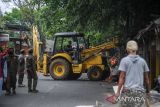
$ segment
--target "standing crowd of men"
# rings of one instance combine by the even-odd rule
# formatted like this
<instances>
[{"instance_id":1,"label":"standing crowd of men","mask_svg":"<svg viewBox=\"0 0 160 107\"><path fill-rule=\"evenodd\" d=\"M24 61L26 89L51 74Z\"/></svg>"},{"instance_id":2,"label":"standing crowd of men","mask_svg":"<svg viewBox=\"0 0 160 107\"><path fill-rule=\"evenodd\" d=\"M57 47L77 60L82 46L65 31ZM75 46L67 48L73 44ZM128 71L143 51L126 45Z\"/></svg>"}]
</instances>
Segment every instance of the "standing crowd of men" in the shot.
<instances>
[{"instance_id":1,"label":"standing crowd of men","mask_svg":"<svg viewBox=\"0 0 160 107\"><path fill-rule=\"evenodd\" d=\"M150 97L150 86L149 75L148 77L149 71L150 71L146 61L141 57L137 54L138 49L138 45L136 41L131 40L127 42L126 49L128 55L123 58L122 59L119 65L118 71L120 71L119 81L118 85L118 89L115 95L115 99L121 99L119 102L119 106L122 107L144 107L149 104L147 97ZM2 86L5 86L6 91L6 95L15 94L16 94L16 83L17 71L19 75L18 84L19 87L24 87L23 82L24 73L25 69L26 68L28 80L28 92L38 93L38 89L37 91L36 89L38 77L36 71L36 64L33 55L33 50L31 49L28 50L28 55L25 59L25 54L24 50L21 50L21 54L18 59L14 54L14 50L15 49L11 48L7 51L3 51L1 48L0 57L0 94L2 94ZM129 100L122 100L126 98ZM5 85L1 84L5 83ZM115 71L110 71L113 72Z\"/></svg>"},{"instance_id":2,"label":"standing crowd of men","mask_svg":"<svg viewBox=\"0 0 160 107\"><path fill-rule=\"evenodd\" d=\"M0 94L1 96L4 89L6 91L5 95L11 95L11 94L15 95L16 93L17 73L18 75L18 87L25 87L24 83L23 85L23 80L25 71L27 71L28 85L28 92L38 93L37 92L39 91L36 89L37 85L38 77L36 71L36 63L33 55L33 49L30 49L29 48L27 58L25 55L25 50L23 49L19 52L21 53L18 57L14 54L14 50L13 48L9 48L9 49L3 51L2 47L1 49L0 47Z\"/></svg>"}]
</instances>

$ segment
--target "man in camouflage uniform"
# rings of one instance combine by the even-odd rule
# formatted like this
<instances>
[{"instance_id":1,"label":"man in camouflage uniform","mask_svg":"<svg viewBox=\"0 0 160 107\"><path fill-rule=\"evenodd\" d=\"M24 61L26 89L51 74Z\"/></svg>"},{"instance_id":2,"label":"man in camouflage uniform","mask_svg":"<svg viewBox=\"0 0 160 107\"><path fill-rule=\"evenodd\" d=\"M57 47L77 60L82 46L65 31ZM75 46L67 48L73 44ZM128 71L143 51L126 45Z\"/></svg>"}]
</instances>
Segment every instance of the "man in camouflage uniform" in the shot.
<instances>
[{"instance_id":1,"label":"man in camouflage uniform","mask_svg":"<svg viewBox=\"0 0 160 107\"><path fill-rule=\"evenodd\" d=\"M21 53L18 59L18 72L19 76L18 81L18 85L19 87L23 87L26 85L22 84L23 82L24 75L25 65L25 55L24 57L25 52L23 48L20 52Z\"/></svg>"},{"instance_id":2,"label":"man in camouflage uniform","mask_svg":"<svg viewBox=\"0 0 160 107\"><path fill-rule=\"evenodd\" d=\"M33 49L29 49L27 58L26 59L26 65L28 77L28 92L38 93L37 92L39 91L37 90L36 90L38 78L36 71L36 65L34 57L32 54L33 54ZM32 79L33 81L33 89L32 86Z\"/></svg>"},{"instance_id":3,"label":"man in camouflage uniform","mask_svg":"<svg viewBox=\"0 0 160 107\"><path fill-rule=\"evenodd\" d=\"M11 93L11 88L12 90L12 94L16 94L15 88L16 90L16 84L17 78L16 80L17 70L18 60L16 56L14 54L14 49L12 48L10 48L8 54L8 56L6 56L8 70L7 68L7 74L6 89L6 95L10 95Z\"/></svg>"}]
</instances>

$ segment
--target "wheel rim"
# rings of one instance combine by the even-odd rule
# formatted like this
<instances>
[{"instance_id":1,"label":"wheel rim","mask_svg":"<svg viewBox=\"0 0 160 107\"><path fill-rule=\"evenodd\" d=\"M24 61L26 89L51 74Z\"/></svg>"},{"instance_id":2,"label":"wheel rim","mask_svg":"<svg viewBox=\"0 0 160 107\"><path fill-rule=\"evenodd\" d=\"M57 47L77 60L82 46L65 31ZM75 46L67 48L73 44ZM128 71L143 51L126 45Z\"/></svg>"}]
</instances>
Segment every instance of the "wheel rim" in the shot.
<instances>
[{"instance_id":1,"label":"wheel rim","mask_svg":"<svg viewBox=\"0 0 160 107\"><path fill-rule=\"evenodd\" d=\"M100 74L100 72L99 71L95 71L90 75L94 78L99 78Z\"/></svg>"},{"instance_id":2,"label":"wheel rim","mask_svg":"<svg viewBox=\"0 0 160 107\"><path fill-rule=\"evenodd\" d=\"M63 65L60 63L56 64L55 64L53 68L53 71L56 76L60 77L64 75L64 71L65 69L64 65Z\"/></svg>"}]
</instances>

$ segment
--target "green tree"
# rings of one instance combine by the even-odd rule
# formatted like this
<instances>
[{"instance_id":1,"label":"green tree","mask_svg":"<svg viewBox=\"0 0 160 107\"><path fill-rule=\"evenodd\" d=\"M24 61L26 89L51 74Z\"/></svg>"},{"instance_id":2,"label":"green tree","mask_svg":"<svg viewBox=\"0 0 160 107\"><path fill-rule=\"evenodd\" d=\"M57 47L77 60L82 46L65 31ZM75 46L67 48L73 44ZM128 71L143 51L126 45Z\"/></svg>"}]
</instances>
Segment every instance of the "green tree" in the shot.
<instances>
[{"instance_id":1,"label":"green tree","mask_svg":"<svg viewBox=\"0 0 160 107\"><path fill-rule=\"evenodd\" d=\"M14 9L13 7L12 12L6 12L3 16L3 18L2 18L5 23L15 23L20 24L24 21L22 21L21 12L19 9L15 8Z\"/></svg>"},{"instance_id":2,"label":"green tree","mask_svg":"<svg viewBox=\"0 0 160 107\"><path fill-rule=\"evenodd\" d=\"M121 40L127 40L125 39L123 38L132 37L137 34L138 30L142 28L148 23L155 18L158 18L154 16L156 16L160 14L159 1L145 0L109 0L13 0L20 10L22 23L23 22L30 26L35 25L33 24L38 25L38 27L42 34L48 37L49 38L56 32L72 31L85 32L87 36L88 35L92 35L93 38L97 38L92 40L93 44L103 42L109 37L112 36L116 36L120 35L123 39Z\"/></svg>"},{"instance_id":3,"label":"green tree","mask_svg":"<svg viewBox=\"0 0 160 107\"><path fill-rule=\"evenodd\" d=\"M148 23L155 18L153 15L160 14L160 9L158 5L160 4L160 1L144 0L117 0L82 0L84 1L76 0L68 0L67 11L67 15L69 16L73 23L70 24L75 28L78 28L79 31L84 31L84 32L88 31L92 32L93 31L100 32L101 34L101 38L106 38L109 36L120 35L124 38L121 40L127 40L126 38L135 36L140 29L141 29Z\"/></svg>"}]
</instances>

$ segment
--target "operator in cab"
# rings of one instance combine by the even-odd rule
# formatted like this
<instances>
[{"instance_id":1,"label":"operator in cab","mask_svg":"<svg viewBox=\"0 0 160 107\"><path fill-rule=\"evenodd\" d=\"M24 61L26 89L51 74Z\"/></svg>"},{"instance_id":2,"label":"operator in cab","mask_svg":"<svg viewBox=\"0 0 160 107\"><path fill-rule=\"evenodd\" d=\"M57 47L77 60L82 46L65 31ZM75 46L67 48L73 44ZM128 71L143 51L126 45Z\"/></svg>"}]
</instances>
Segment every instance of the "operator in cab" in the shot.
<instances>
[{"instance_id":1,"label":"operator in cab","mask_svg":"<svg viewBox=\"0 0 160 107\"><path fill-rule=\"evenodd\" d=\"M68 41L68 44L66 48L66 52L70 53L68 52L73 51L72 46L72 41Z\"/></svg>"}]
</instances>

